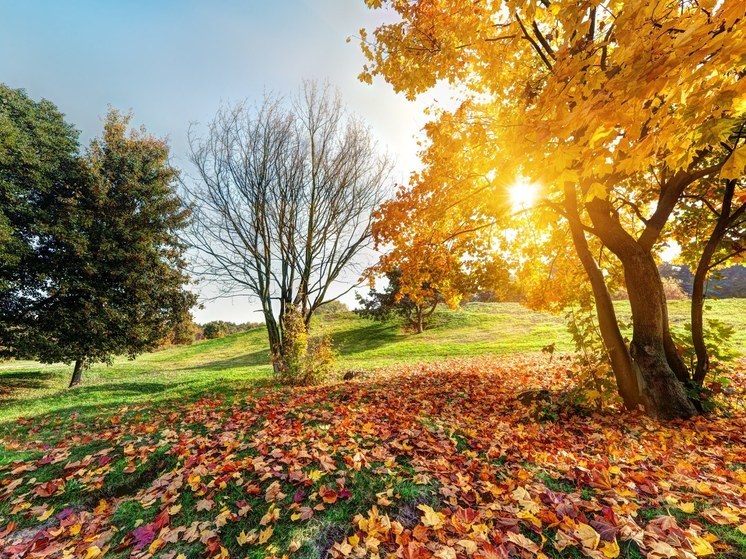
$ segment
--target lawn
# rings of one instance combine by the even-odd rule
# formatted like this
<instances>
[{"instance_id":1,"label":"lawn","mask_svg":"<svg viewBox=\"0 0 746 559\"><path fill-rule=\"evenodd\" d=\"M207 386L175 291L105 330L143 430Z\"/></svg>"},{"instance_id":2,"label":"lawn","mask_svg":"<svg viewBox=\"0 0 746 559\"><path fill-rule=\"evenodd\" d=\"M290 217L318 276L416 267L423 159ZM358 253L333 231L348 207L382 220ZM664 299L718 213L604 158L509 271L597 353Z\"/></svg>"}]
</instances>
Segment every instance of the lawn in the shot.
<instances>
[{"instance_id":1,"label":"lawn","mask_svg":"<svg viewBox=\"0 0 746 559\"><path fill-rule=\"evenodd\" d=\"M0 424L22 416L34 416L42 413L73 411L84 414L96 414L105 409L127 403L148 401L152 403L175 398L193 397L202 393L252 390L271 377L265 331L259 328L252 331L144 355L133 361L120 358L111 366L99 364L84 372L83 386L73 390L66 390L72 367L63 365L46 365L30 362L7 362L0 365ZM572 342L561 317L535 312L513 303L471 304L458 311L440 310L433 318L430 329L419 335L410 334L396 321L381 323L362 319L351 313L327 316L317 321L315 327L331 334L339 357L339 371L372 369L406 363L423 363L450 357L534 353L554 342L561 351L572 350ZM746 298L712 301L707 317L720 319L736 328L735 347L742 353L746 352ZM670 306L671 320L676 328L688 321L688 301L673 301ZM628 321L629 313L626 303L618 303L619 315Z\"/></svg>"},{"instance_id":2,"label":"lawn","mask_svg":"<svg viewBox=\"0 0 746 559\"><path fill-rule=\"evenodd\" d=\"M507 304L480 304L437 314L430 330L421 335L407 334L397 322L379 324L345 314L323 318L314 326L331 334L340 352L340 370L368 370L361 378L314 388L282 389L272 384L262 329L147 355L86 371L83 387L65 390L70 367L7 362L0 371L4 399L0 429L0 557L122 557L176 559L203 557L334 559L390 556L402 559L614 558L717 557L732 559L746 556L746 374L735 370L726 408L706 418L664 424L611 407L603 412L575 406L557 396L524 405L515 398L527 388L544 388L557 394L574 383L568 361L540 353L550 342L571 349L561 319ZM746 300L716 301L709 312L737 328L739 350L746 348ZM673 303L671 316L680 327L685 321L686 304Z\"/></svg>"}]
</instances>

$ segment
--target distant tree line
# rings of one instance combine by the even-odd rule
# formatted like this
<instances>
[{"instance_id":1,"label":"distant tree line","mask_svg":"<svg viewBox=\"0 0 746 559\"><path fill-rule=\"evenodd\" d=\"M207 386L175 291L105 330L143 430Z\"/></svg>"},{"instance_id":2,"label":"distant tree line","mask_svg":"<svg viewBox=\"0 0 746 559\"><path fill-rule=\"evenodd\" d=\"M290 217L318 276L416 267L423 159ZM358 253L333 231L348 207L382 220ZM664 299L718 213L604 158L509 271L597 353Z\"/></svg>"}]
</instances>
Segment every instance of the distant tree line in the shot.
<instances>
[{"instance_id":1,"label":"distant tree line","mask_svg":"<svg viewBox=\"0 0 746 559\"><path fill-rule=\"evenodd\" d=\"M706 284L705 293L707 298L746 298L746 266L738 264L712 273ZM688 265L663 264L659 267L662 278L670 278L679 282L683 291L690 298L692 294L695 276Z\"/></svg>"}]
</instances>

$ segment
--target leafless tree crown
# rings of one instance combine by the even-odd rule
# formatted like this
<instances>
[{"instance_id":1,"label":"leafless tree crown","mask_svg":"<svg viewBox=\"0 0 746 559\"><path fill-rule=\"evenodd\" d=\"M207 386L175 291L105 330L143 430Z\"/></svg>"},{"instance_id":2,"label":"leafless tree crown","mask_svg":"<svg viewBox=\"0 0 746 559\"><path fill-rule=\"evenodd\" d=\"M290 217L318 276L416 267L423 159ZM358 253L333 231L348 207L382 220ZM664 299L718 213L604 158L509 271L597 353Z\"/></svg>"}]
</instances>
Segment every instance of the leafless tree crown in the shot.
<instances>
[{"instance_id":1,"label":"leafless tree crown","mask_svg":"<svg viewBox=\"0 0 746 559\"><path fill-rule=\"evenodd\" d=\"M199 253L199 270L204 277L219 284L223 294L245 294L256 297L261 303L272 344L280 343L279 319L291 304L301 310L307 323L316 309L330 298L329 288L355 266L357 257L370 243L371 214L383 198L391 171L390 159L380 153L368 129L357 119L347 114L338 93L328 86L306 83L292 103L288 104L273 96L267 96L261 106L255 108L245 103L221 108L202 138L190 132L191 159L197 170L197 179L187 187L195 207L195 217L190 240Z\"/></svg>"}]
</instances>

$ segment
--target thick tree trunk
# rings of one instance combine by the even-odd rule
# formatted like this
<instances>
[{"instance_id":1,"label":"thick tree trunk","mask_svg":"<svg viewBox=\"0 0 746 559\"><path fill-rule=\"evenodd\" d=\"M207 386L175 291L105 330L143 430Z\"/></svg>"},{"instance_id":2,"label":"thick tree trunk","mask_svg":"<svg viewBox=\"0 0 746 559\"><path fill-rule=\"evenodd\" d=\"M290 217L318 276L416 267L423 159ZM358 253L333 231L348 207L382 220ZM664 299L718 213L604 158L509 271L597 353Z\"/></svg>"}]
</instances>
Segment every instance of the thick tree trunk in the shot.
<instances>
[{"instance_id":1,"label":"thick tree trunk","mask_svg":"<svg viewBox=\"0 0 746 559\"><path fill-rule=\"evenodd\" d=\"M676 362L676 347L668 339L667 310L663 287L652 251L654 244L685 186L691 182L692 175L680 174L674 176L666 185L653 215L647 220L645 229L639 238L632 237L621 224L618 213L607 199L595 197L584 204L593 224L594 233L615 254L622 264L632 311L633 325L633 337L629 351L639 372L638 385L641 400L648 414L664 419L689 418L697 413L687 395L683 384L679 381L668 360Z\"/></svg>"},{"instance_id":2,"label":"thick tree trunk","mask_svg":"<svg viewBox=\"0 0 746 559\"><path fill-rule=\"evenodd\" d=\"M565 188L565 206L575 248L581 262L590 281L593 292L599 326L604 345L608 354L616 381L618 390L626 408L630 410L637 409L640 404L638 382L637 378L638 374L618 325L618 322L612 300L607 288L602 272L594 259L587 242L578 213L574 188Z\"/></svg>"},{"instance_id":3,"label":"thick tree trunk","mask_svg":"<svg viewBox=\"0 0 746 559\"><path fill-rule=\"evenodd\" d=\"M77 359L75 363L73 372L69 387L70 388L77 386L81 383L82 372L84 368L84 361L81 359Z\"/></svg>"},{"instance_id":4,"label":"thick tree trunk","mask_svg":"<svg viewBox=\"0 0 746 559\"><path fill-rule=\"evenodd\" d=\"M633 338L631 343L630 352L640 371L641 387L641 398L648 413L661 419L688 418L696 414L696 410L688 398L683 385L677 378L669 363L665 347L666 327L665 323L666 315L664 311L665 299L663 288L654 258L650 252L641 249L634 251L626 252L621 256L633 317Z\"/></svg>"}]
</instances>

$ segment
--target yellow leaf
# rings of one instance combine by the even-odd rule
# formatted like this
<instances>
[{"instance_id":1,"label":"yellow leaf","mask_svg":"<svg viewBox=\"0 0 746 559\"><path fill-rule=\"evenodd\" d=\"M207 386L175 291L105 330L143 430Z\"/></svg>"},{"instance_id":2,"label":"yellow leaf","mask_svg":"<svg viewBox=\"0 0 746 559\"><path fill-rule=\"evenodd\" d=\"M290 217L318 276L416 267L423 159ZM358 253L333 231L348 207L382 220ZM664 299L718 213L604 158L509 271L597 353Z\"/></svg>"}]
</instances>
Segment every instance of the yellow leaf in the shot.
<instances>
[{"instance_id":1,"label":"yellow leaf","mask_svg":"<svg viewBox=\"0 0 746 559\"><path fill-rule=\"evenodd\" d=\"M37 517L37 520L41 521L45 521L47 519L52 515L54 511L54 507L50 507L44 511L41 515Z\"/></svg>"},{"instance_id":2,"label":"yellow leaf","mask_svg":"<svg viewBox=\"0 0 746 559\"><path fill-rule=\"evenodd\" d=\"M310 480L315 482L319 480L324 474L324 473L316 469L312 470L308 473L308 477Z\"/></svg>"},{"instance_id":3,"label":"yellow leaf","mask_svg":"<svg viewBox=\"0 0 746 559\"><path fill-rule=\"evenodd\" d=\"M344 542L340 543L339 543L334 546L336 550L340 552L343 556L347 556L351 553L353 548L352 547L349 543Z\"/></svg>"},{"instance_id":4,"label":"yellow leaf","mask_svg":"<svg viewBox=\"0 0 746 559\"><path fill-rule=\"evenodd\" d=\"M251 532L248 534L242 530L240 534L237 536L237 540L238 544L242 546L252 543L256 538L256 534Z\"/></svg>"},{"instance_id":5,"label":"yellow leaf","mask_svg":"<svg viewBox=\"0 0 746 559\"><path fill-rule=\"evenodd\" d=\"M260 532L259 535L258 543L261 544L266 543L272 535L274 529L270 526Z\"/></svg>"},{"instance_id":6,"label":"yellow leaf","mask_svg":"<svg viewBox=\"0 0 746 559\"><path fill-rule=\"evenodd\" d=\"M457 542L459 546L463 547L467 554L470 555L474 554L477 550L477 545L474 541L470 540L462 539Z\"/></svg>"},{"instance_id":7,"label":"yellow leaf","mask_svg":"<svg viewBox=\"0 0 746 559\"><path fill-rule=\"evenodd\" d=\"M354 547L358 546L360 542L360 538L359 538L356 533L355 535L348 537L348 542Z\"/></svg>"},{"instance_id":8,"label":"yellow leaf","mask_svg":"<svg viewBox=\"0 0 746 559\"><path fill-rule=\"evenodd\" d=\"M607 198L607 191L605 186L598 182L592 183L587 192L585 197L585 201L589 202L597 198L602 199L602 200Z\"/></svg>"},{"instance_id":9,"label":"yellow leaf","mask_svg":"<svg viewBox=\"0 0 746 559\"><path fill-rule=\"evenodd\" d=\"M595 550L598 546L600 542L600 536L589 524L579 523L574 532L574 536L580 540L584 548Z\"/></svg>"},{"instance_id":10,"label":"yellow leaf","mask_svg":"<svg viewBox=\"0 0 746 559\"><path fill-rule=\"evenodd\" d=\"M456 559L457 557L456 551L452 548L448 546L442 546L433 556L439 559Z\"/></svg>"},{"instance_id":11,"label":"yellow leaf","mask_svg":"<svg viewBox=\"0 0 746 559\"><path fill-rule=\"evenodd\" d=\"M163 540L159 539L161 538L156 538L156 539L152 541L148 549L148 552L152 555L154 555L164 544Z\"/></svg>"},{"instance_id":12,"label":"yellow leaf","mask_svg":"<svg viewBox=\"0 0 746 559\"><path fill-rule=\"evenodd\" d=\"M423 525L430 527L437 530L441 528L445 519L444 515L435 511L430 507L424 504L416 507L424 513L422 520Z\"/></svg>"},{"instance_id":13,"label":"yellow leaf","mask_svg":"<svg viewBox=\"0 0 746 559\"><path fill-rule=\"evenodd\" d=\"M288 552L293 553L299 549L300 549L301 545L302 545L300 541L296 540L292 540L294 541L291 541L288 547Z\"/></svg>"},{"instance_id":14,"label":"yellow leaf","mask_svg":"<svg viewBox=\"0 0 746 559\"><path fill-rule=\"evenodd\" d=\"M695 509L695 504L691 502L687 502L685 503L680 503L678 506L679 509L684 512L688 514L690 514L694 513Z\"/></svg>"},{"instance_id":15,"label":"yellow leaf","mask_svg":"<svg viewBox=\"0 0 746 559\"><path fill-rule=\"evenodd\" d=\"M615 541L605 543L600 549L604 556L609 559L613 559L617 558L620 554L620 548L615 538Z\"/></svg>"},{"instance_id":16,"label":"yellow leaf","mask_svg":"<svg viewBox=\"0 0 746 559\"><path fill-rule=\"evenodd\" d=\"M714 550L712 546L709 542L698 536L694 535L690 535L689 538L690 542L692 545L692 549L698 557L702 557L714 554Z\"/></svg>"},{"instance_id":17,"label":"yellow leaf","mask_svg":"<svg viewBox=\"0 0 746 559\"><path fill-rule=\"evenodd\" d=\"M737 530L744 534L746 534L746 523L744 523L737 527Z\"/></svg>"},{"instance_id":18,"label":"yellow leaf","mask_svg":"<svg viewBox=\"0 0 746 559\"><path fill-rule=\"evenodd\" d=\"M734 524L738 523L740 519L738 515L736 510L726 507L722 507L724 508L717 509L718 511L727 522L727 524Z\"/></svg>"},{"instance_id":19,"label":"yellow leaf","mask_svg":"<svg viewBox=\"0 0 746 559\"><path fill-rule=\"evenodd\" d=\"M97 546L92 546L88 548L87 548L86 552L85 559L94 559L100 556L101 554L101 549Z\"/></svg>"},{"instance_id":20,"label":"yellow leaf","mask_svg":"<svg viewBox=\"0 0 746 559\"><path fill-rule=\"evenodd\" d=\"M173 516L177 514L181 510L182 506L181 504L177 504L170 507L168 510L169 515Z\"/></svg>"},{"instance_id":21,"label":"yellow leaf","mask_svg":"<svg viewBox=\"0 0 746 559\"><path fill-rule=\"evenodd\" d=\"M746 146L741 146L733 151L723 166L720 173L721 178L726 179L736 179L741 177L746 167Z\"/></svg>"}]
</instances>

